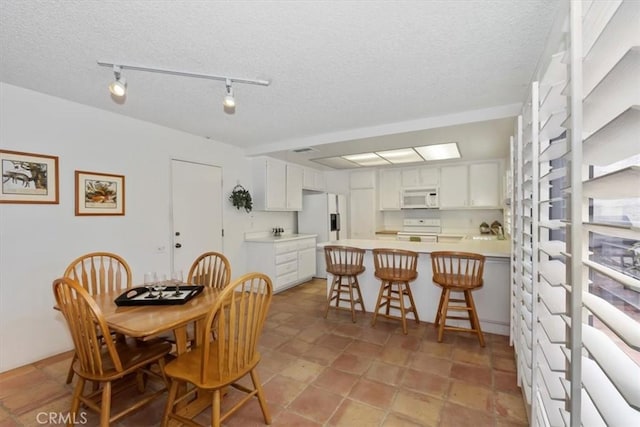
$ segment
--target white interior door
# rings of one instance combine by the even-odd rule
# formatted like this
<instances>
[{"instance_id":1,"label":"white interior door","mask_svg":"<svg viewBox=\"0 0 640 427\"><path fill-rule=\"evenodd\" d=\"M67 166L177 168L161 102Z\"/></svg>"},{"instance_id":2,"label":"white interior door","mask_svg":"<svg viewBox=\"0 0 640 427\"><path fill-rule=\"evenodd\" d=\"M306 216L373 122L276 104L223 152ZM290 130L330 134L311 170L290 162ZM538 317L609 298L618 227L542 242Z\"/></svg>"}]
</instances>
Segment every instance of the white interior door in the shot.
<instances>
[{"instance_id":1,"label":"white interior door","mask_svg":"<svg viewBox=\"0 0 640 427\"><path fill-rule=\"evenodd\" d=\"M195 259L203 252L212 251L222 252L223 248L222 239L222 169L215 166L178 160L172 160L171 168L172 178L172 212L173 234L172 259L174 270L182 270L186 281L188 270Z\"/></svg>"}]
</instances>

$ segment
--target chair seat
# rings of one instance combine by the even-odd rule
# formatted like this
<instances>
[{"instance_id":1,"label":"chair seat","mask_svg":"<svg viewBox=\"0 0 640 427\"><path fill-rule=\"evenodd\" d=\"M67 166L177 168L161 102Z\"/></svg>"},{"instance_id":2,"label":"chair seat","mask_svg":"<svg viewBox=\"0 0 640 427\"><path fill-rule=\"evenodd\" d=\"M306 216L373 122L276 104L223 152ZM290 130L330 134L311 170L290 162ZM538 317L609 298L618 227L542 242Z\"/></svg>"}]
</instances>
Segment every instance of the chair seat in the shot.
<instances>
[{"instance_id":1,"label":"chair seat","mask_svg":"<svg viewBox=\"0 0 640 427\"><path fill-rule=\"evenodd\" d=\"M100 375L96 375L82 371L79 360L74 361L73 368L77 374L89 380L93 380L108 381L122 377L151 362L168 353L171 349L171 344L159 340L155 340L144 342L130 338L115 343L115 347L123 367L123 371L117 372L112 360L108 353L106 347L102 349L101 354L103 366L103 373Z\"/></svg>"},{"instance_id":2,"label":"chair seat","mask_svg":"<svg viewBox=\"0 0 640 427\"><path fill-rule=\"evenodd\" d=\"M392 268L378 268L375 272L375 277L387 281L412 281L416 279L418 275L417 271L413 270Z\"/></svg>"},{"instance_id":3,"label":"chair seat","mask_svg":"<svg viewBox=\"0 0 640 427\"><path fill-rule=\"evenodd\" d=\"M182 381L187 381L202 389L216 389L232 383L238 379L238 375L243 376L250 372L260 361L260 354L256 352L253 359L245 368L242 372L235 371L232 376L220 377L218 366L218 351L211 351L208 360L208 369L205 381L201 381L200 373L200 369L202 358L203 346L198 346L178 357L165 365L165 374L172 378L176 378ZM242 354L243 349L237 349L238 354Z\"/></svg>"},{"instance_id":4,"label":"chair seat","mask_svg":"<svg viewBox=\"0 0 640 427\"><path fill-rule=\"evenodd\" d=\"M479 288L483 286L483 280L479 278L479 282L475 283L468 283L468 276L461 274L442 273L438 274L433 274L433 282L442 287L446 287L452 289L457 289L462 290Z\"/></svg>"},{"instance_id":5,"label":"chair seat","mask_svg":"<svg viewBox=\"0 0 640 427\"><path fill-rule=\"evenodd\" d=\"M333 264L335 265L328 266L326 270L329 273L333 275L346 276L355 276L360 274L365 271L365 267L360 265L344 264Z\"/></svg>"}]
</instances>

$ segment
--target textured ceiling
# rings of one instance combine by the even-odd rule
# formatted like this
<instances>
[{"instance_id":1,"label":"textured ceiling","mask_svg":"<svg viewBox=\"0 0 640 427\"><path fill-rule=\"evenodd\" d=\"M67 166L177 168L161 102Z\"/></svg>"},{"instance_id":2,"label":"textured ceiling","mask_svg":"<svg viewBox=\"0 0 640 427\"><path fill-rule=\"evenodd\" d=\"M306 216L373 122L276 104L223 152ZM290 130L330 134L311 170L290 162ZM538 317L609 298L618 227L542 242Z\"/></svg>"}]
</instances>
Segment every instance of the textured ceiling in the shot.
<instances>
[{"instance_id":1,"label":"textured ceiling","mask_svg":"<svg viewBox=\"0 0 640 427\"><path fill-rule=\"evenodd\" d=\"M459 117L458 122L466 121L462 113L477 110L489 112L475 115L475 121L510 116L523 100L560 2L555 0L453 1L143 1L1 0L0 5L0 81L243 147L250 154L262 154L308 145L320 146L339 141L354 141L386 134L389 147L395 145L393 135L439 125L433 117ZM223 82L125 70L129 88L125 102L115 103L106 88L113 78L111 69L98 66L96 60L201 73L271 80L271 86L234 85L237 106L235 114L225 114L222 104L225 88ZM353 151L355 146L344 143L343 150Z\"/></svg>"}]
</instances>

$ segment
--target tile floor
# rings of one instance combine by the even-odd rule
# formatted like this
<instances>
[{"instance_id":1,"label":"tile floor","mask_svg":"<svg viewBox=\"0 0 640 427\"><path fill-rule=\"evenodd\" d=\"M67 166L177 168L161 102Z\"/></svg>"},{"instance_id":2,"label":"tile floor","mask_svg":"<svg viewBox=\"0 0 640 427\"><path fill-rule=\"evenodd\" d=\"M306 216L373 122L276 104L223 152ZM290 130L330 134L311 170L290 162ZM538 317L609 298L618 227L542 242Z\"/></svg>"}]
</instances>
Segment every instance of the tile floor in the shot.
<instances>
[{"instance_id":1,"label":"tile floor","mask_svg":"<svg viewBox=\"0 0 640 427\"><path fill-rule=\"evenodd\" d=\"M485 334L487 346L482 349L472 335L446 332L443 343L437 343L434 324L409 322L409 335L403 335L399 322L379 318L375 328L370 327L371 314L359 314L354 325L348 312L331 310L326 320L322 317L326 282L314 280L274 296L261 343L262 360L259 369L268 400L273 426L393 426L492 427L527 426L527 420L521 392L516 383L514 356L507 337ZM72 387L64 384L71 353L67 353L0 374L0 427L16 426L61 425L47 419L49 413L65 413L69 409ZM159 426L165 399L160 399L117 422L118 426ZM257 401L246 405L226 422L226 426L263 426L263 420ZM125 391L114 397L114 405L125 405L134 392ZM208 409L197 417L197 421L209 425L210 415ZM232 388L222 406L231 404L237 396ZM89 412L85 425L97 425L96 417Z\"/></svg>"}]
</instances>

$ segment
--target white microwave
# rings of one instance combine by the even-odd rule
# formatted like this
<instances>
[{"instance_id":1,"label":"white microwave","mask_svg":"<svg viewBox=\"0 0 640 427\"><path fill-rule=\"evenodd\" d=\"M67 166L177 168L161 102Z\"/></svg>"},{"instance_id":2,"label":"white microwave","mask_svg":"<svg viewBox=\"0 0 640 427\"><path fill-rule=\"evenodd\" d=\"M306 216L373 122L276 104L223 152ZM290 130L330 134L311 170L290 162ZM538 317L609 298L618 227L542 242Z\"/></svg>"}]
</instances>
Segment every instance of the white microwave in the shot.
<instances>
[{"instance_id":1,"label":"white microwave","mask_svg":"<svg viewBox=\"0 0 640 427\"><path fill-rule=\"evenodd\" d=\"M435 209L439 208L439 197L437 188L406 188L402 190L401 205L401 209Z\"/></svg>"}]
</instances>

